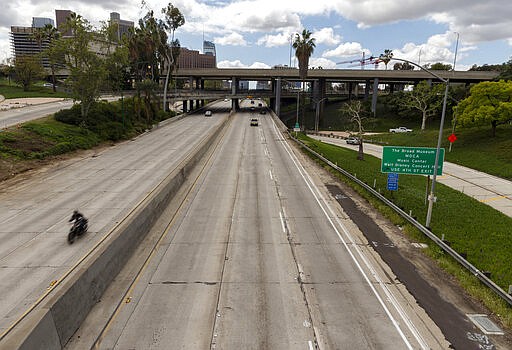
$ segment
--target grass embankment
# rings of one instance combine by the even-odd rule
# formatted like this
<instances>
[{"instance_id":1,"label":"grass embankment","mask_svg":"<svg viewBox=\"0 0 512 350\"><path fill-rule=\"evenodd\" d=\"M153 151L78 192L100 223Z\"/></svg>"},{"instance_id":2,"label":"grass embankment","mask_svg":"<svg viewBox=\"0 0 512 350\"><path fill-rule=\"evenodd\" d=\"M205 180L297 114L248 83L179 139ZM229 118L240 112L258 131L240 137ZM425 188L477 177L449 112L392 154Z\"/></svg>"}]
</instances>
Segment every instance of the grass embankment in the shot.
<instances>
[{"instance_id":1,"label":"grass embankment","mask_svg":"<svg viewBox=\"0 0 512 350\"><path fill-rule=\"evenodd\" d=\"M53 92L52 87L44 87L43 84L45 82L40 82L36 83L30 87L29 91L23 91L23 88L19 85L11 81L10 83L5 79L0 79L0 95L3 95L6 99L19 98L47 97L60 97L65 98L70 97L69 94L62 92Z\"/></svg>"},{"instance_id":2,"label":"grass embankment","mask_svg":"<svg viewBox=\"0 0 512 350\"><path fill-rule=\"evenodd\" d=\"M493 281L506 290L512 282L512 270L509 265L512 260L512 218L507 216L476 200L439 183L436 192L438 199L433 209L431 229L437 236L445 238L457 252L466 254L469 261L482 271L489 271ZM364 161L357 161L355 151L323 143L301 135L301 140L311 148L334 162L366 183L372 185L376 180L376 189L407 212L411 212L421 223L426 216L427 208L425 202L426 178L422 176L400 175L398 191L386 191L387 175L380 172L380 159L365 154ZM494 312L500 316L507 327L512 327L512 309L498 297L434 244L430 244L426 252L437 261L439 265L455 276L463 287L471 294L481 300ZM364 190L341 175L336 175L351 185L377 209L389 218L414 240L427 243L432 243L415 228Z\"/></svg>"},{"instance_id":3,"label":"grass embankment","mask_svg":"<svg viewBox=\"0 0 512 350\"><path fill-rule=\"evenodd\" d=\"M159 112L156 120L147 121L136 117L133 106L133 99L125 99L123 106L120 101L111 103L103 102L96 103L91 109L88 118L84 121L80 116L80 106L76 105L70 109L60 111L53 117L48 117L25 123L18 127L12 127L5 130L0 130L0 181L32 168L37 168L40 164L48 161L57 156L77 150L90 149L103 143L114 142L131 138L145 131L150 124L174 116L173 111L167 114Z\"/></svg>"},{"instance_id":4,"label":"grass embankment","mask_svg":"<svg viewBox=\"0 0 512 350\"><path fill-rule=\"evenodd\" d=\"M443 138L441 147L445 148L445 161L458 164L506 179L512 180L512 125L502 125L497 128L497 132L495 137L491 137L491 131L490 127L484 127L462 128L456 131L457 139L453 145L450 153L449 151L449 142L447 138L452 132L451 128L443 129ZM371 135L365 136L365 140L391 145L400 146L431 147L437 147L438 130L429 129L424 131L415 131L411 133L403 134L393 134L385 133L377 135Z\"/></svg>"}]
</instances>

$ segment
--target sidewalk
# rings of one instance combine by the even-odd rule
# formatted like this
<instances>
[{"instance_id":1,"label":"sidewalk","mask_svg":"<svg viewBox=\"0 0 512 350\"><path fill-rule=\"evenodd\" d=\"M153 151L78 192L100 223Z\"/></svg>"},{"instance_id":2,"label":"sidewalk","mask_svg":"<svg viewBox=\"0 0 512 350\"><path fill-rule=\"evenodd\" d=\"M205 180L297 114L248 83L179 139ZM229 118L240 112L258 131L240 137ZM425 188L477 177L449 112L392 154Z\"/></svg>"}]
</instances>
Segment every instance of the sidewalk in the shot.
<instances>
[{"instance_id":1,"label":"sidewalk","mask_svg":"<svg viewBox=\"0 0 512 350\"><path fill-rule=\"evenodd\" d=\"M438 182L443 184L474 198L483 203L492 207L510 217L512 217L512 181L510 181L469 168L445 161L443 167L443 175L437 177ZM323 142L356 150L360 146L348 145L343 138L337 138L343 135L337 133L331 137L320 135L307 135ZM382 158L382 146L380 146L368 143L364 143L364 153L369 154L378 158Z\"/></svg>"}]
</instances>

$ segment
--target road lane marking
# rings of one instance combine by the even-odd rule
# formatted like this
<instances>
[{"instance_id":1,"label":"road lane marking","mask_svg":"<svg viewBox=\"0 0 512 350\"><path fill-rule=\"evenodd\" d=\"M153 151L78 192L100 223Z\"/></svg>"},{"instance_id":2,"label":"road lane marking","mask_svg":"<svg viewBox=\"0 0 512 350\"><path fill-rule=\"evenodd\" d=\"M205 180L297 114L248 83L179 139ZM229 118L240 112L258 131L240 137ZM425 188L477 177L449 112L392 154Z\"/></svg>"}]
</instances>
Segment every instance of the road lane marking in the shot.
<instances>
[{"instance_id":1,"label":"road lane marking","mask_svg":"<svg viewBox=\"0 0 512 350\"><path fill-rule=\"evenodd\" d=\"M400 316L406 324L410 331L423 349L428 349L429 347L423 339L414 325L409 319L385 284L380 278L369 262L355 244L347 229L339 220L332 209L325 200L309 175L293 153L290 146L285 142L283 147L290 157L297 169L328 221L347 251L375 296L381 305L405 344L408 348L412 350L412 346L403 332L398 322L393 316L384 301L375 288L359 262L343 237L339 231L324 207L324 205L328 208L334 218L352 244L354 248L369 270L372 275ZM277 127L274 121L274 129L277 130ZM319 195L322 199L318 199Z\"/></svg>"},{"instance_id":2,"label":"road lane marking","mask_svg":"<svg viewBox=\"0 0 512 350\"><path fill-rule=\"evenodd\" d=\"M283 233L286 233L286 228L284 220L283 215L280 210L279 214L282 228Z\"/></svg>"},{"instance_id":3,"label":"road lane marking","mask_svg":"<svg viewBox=\"0 0 512 350\"><path fill-rule=\"evenodd\" d=\"M308 341L309 349L310 350L314 350L313 342L310 340Z\"/></svg>"},{"instance_id":4,"label":"road lane marking","mask_svg":"<svg viewBox=\"0 0 512 350\"><path fill-rule=\"evenodd\" d=\"M273 177L272 172L269 168L269 175L271 180L273 181Z\"/></svg>"}]
</instances>

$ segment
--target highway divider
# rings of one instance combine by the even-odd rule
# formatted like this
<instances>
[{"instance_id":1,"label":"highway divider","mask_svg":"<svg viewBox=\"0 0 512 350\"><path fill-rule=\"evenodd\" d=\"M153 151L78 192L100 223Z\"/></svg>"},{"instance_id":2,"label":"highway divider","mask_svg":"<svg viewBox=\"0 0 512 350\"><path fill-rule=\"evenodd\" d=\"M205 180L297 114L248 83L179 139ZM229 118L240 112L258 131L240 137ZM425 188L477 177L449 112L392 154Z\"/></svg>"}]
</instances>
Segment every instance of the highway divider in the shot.
<instances>
[{"instance_id":1,"label":"highway divider","mask_svg":"<svg viewBox=\"0 0 512 350\"><path fill-rule=\"evenodd\" d=\"M83 322L94 305L99 302L103 293L124 266L138 245L143 239L190 175L195 167L207 153L230 119L231 113L220 125L210 132L194 150L164 179L119 223L100 240L93 249L81 259L22 316L0 337L0 349L40 349L51 350L62 349Z\"/></svg>"}]
</instances>

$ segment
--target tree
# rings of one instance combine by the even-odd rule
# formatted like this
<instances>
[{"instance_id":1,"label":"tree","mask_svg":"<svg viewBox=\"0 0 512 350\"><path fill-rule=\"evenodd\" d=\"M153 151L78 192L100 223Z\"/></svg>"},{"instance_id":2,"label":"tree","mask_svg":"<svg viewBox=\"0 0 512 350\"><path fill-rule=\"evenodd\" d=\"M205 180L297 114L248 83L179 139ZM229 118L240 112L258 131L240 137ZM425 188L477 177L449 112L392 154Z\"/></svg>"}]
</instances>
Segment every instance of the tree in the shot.
<instances>
[{"instance_id":1,"label":"tree","mask_svg":"<svg viewBox=\"0 0 512 350\"><path fill-rule=\"evenodd\" d=\"M393 70L414 70L414 66L413 65L408 63L409 62L398 62L393 65Z\"/></svg>"},{"instance_id":2,"label":"tree","mask_svg":"<svg viewBox=\"0 0 512 350\"><path fill-rule=\"evenodd\" d=\"M2 67L2 74L6 76L8 79L8 84L11 85L11 80L13 77L15 73L14 60L14 58L10 57L4 60L4 62L5 63Z\"/></svg>"},{"instance_id":3,"label":"tree","mask_svg":"<svg viewBox=\"0 0 512 350\"><path fill-rule=\"evenodd\" d=\"M297 33L295 39L293 43L293 47L295 50L295 56L297 57L299 66L299 75L301 80L305 81L307 74L309 63L309 59L313 53L316 46L314 38L311 38L312 33L308 30L304 29L301 34Z\"/></svg>"},{"instance_id":4,"label":"tree","mask_svg":"<svg viewBox=\"0 0 512 350\"><path fill-rule=\"evenodd\" d=\"M47 56L50 67L52 79L52 84L53 92L56 92L56 83L55 70L57 65L63 61L61 54L57 48L56 43L60 36L60 32L54 27L50 24L46 24L43 28L43 33L46 40L48 40L48 47L44 50L43 55Z\"/></svg>"},{"instance_id":5,"label":"tree","mask_svg":"<svg viewBox=\"0 0 512 350\"><path fill-rule=\"evenodd\" d=\"M33 82L41 78L44 74L44 70L40 62L40 61L36 55L18 55L15 61L14 67L15 77L16 82L23 86L23 91L28 91Z\"/></svg>"},{"instance_id":6,"label":"tree","mask_svg":"<svg viewBox=\"0 0 512 350\"><path fill-rule=\"evenodd\" d=\"M173 49L174 47L174 38L175 30L181 26L185 24L185 19L180 10L169 3L166 8L162 8L162 12L165 16L165 28L171 32L171 50L166 50L167 66L167 71L165 83L164 87L163 106L165 112L167 109L166 102L167 94L167 90L169 82L169 77L171 72L176 65Z\"/></svg>"},{"instance_id":7,"label":"tree","mask_svg":"<svg viewBox=\"0 0 512 350\"><path fill-rule=\"evenodd\" d=\"M345 103L341 109L342 113L347 115L352 119L350 119L357 127L357 133L359 141L359 146L357 160L364 160L363 139L362 135L364 130L363 125L363 120L367 118L364 117L365 109L363 105L360 100L356 100L351 102Z\"/></svg>"},{"instance_id":8,"label":"tree","mask_svg":"<svg viewBox=\"0 0 512 350\"><path fill-rule=\"evenodd\" d=\"M106 76L104 61L100 56L90 50L91 45L95 39L95 35L89 22L79 15L72 14L64 26L64 31L70 30L74 36L70 38L61 38L58 42L58 50L65 58L65 63L70 72L67 82L71 87L72 95L74 99L80 101L82 122L87 123L88 114L92 105L99 96L100 89Z\"/></svg>"},{"instance_id":9,"label":"tree","mask_svg":"<svg viewBox=\"0 0 512 350\"><path fill-rule=\"evenodd\" d=\"M393 57L393 53L392 50L388 49L385 49L383 54L380 55L378 59L378 61L380 61L384 63L387 71L387 66Z\"/></svg>"},{"instance_id":10,"label":"tree","mask_svg":"<svg viewBox=\"0 0 512 350\"><path fill-rule=\"evenodd\" d=\"M441 70L448 71L452 70L452 65L450 64L444 64L440 62L435 63L430 65L430 64L425 65L425 68L432 70Z\"/></svg>"},{"instance_id":11,"label":"tree","mask_svg":"<svg viewBox=\"0 0 512 350\"><path fill-rule=\"evenodd\" d=\"M508 123L512 121L512 81L502 81L496 82L482 82L473 86L470 91L470 96L460 102L457 107L458 117L458 121L462 126L481 125L491 124L492 130L492 137L496 137L496 126Z\"/></svg>"},{"instance_id":12,"label":"tree","mask_svg":"<svg viewBox=\"0 0 512 350\"><path fill-rule=\"evenodd\" d=\"M309 59L313 53L316 46L315 39L311 37L312 33L308 30L304 29L301 34L297 33L295 36L295 39L293 43L293 47L295 50L295 56L297 57L299 66L299 76L302 81L303 91L304 93L305 82L307 75L309 63ZM302 108L302 125L305 125L305 98L303 92L302 94L301 102Z\"/></svg>"},{"instance_id":13,"label":"tree","mask_svg":"<svg viewBox=\"0 0 512 350\"><path fill-rule=\"evenodd\" d=\"M425 130L427 119L435 115L438 111L442 104L441 96L443 93L443 86L437 84L432 87L428 85L426 81L422 81L414 87L412 91L404 93L404 98L399 101L399 102L403 107L420 111L422 115L422 119L421 130Z\"/></svg>"}]
</instances>

